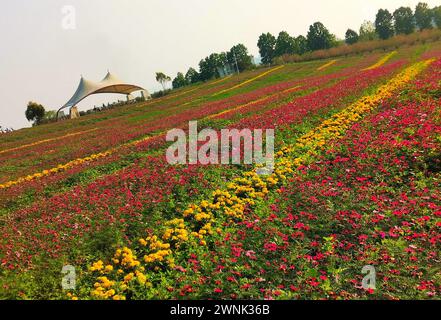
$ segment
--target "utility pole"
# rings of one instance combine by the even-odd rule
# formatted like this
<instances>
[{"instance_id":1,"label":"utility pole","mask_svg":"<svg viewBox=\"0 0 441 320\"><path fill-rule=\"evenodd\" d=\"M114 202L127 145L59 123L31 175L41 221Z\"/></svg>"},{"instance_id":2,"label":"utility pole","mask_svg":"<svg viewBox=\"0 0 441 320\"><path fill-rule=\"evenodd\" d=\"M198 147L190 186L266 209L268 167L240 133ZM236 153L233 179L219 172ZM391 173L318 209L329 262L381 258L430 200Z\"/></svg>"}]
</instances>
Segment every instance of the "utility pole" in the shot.
<instances>
[{"instance_id":1,"label":"utility pole","mask_svg":"<svg viewBox=\"0 0 441 320\"><path fill-rule=\"evenodd\" d=\"M235 52L235 49L233 46L233 49L232 49L235 62L237 74L241 74L240 73L238 66L237 59Z\"/></svg>"}]
</instances>

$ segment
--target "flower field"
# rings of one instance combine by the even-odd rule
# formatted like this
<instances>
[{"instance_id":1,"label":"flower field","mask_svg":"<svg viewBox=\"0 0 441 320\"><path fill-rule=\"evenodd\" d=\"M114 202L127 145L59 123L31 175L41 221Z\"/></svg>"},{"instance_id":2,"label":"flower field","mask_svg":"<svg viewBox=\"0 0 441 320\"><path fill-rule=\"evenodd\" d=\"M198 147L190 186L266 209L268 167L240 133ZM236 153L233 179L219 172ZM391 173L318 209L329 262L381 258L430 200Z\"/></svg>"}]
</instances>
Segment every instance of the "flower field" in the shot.
<instances>
[{"instance_id":1,"label":"flower field","mask_svg":"<svg viewBox=\"0 0 441 320\"><path fill-rule=\"evenodd\" d=\"M324 61L304 62L257 70L181 90L165 97L80 118L7 134L0 143L0 298L39 299L100 299L125 300L148 299L439 299L441 292L441 107L441 46L421 46ZM176 127L188 132L188 121L197 120L202 128L275 129L275 168L269 175L258 175L256 165L170 165L166 159L166 132ZM62 290L60 270L67 265L75 266L76 290ZM363 286L364 266L375 267L376 288Z\"/></svg>"}]
</instances>

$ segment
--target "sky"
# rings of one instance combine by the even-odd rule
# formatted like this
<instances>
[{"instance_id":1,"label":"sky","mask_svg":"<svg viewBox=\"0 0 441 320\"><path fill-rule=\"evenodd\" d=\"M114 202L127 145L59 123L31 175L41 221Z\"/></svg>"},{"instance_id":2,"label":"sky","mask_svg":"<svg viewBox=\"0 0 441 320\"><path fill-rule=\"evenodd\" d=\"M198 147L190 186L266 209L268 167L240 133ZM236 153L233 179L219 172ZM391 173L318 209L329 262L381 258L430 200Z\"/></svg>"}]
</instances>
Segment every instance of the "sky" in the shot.
<instances>
[{"instance_id":1,"label":"sky","mask_svg":"<svg viewBox=\"0 0 441 320\"><path fill-rule=\"evenodd\" d=\"M348 27L357 31L364 20L374 20L378 8L386 8L392 11L401 6L415 7L420 0L306 0L133 0L35 0L3 1L0 12L0 126L17 129L30 126L24 115L28 101L35 101L44 105L47 110L56 110L70 99L77 87L81 76L94 81L100 81L109 70L127 83L139 85L152 92L161 89L155 78L155 71L162 71L173 78L179 70L184 73L191 67L197 67L200 60L211 53L226 51L238 43L243 43L254 56L258 56L257 39L262 32L270 32L277 36L280 31L286 31L293 36L306 35L309 25L320 20L333 33L342 39ZM121 95L98 95L88 98L79 104L79 110L86 110L102 103L126 99ZM439 5L441 0L427 0L430 7ZM67 6L74 9L62 10Z\"/></svg>"}]
</instances>

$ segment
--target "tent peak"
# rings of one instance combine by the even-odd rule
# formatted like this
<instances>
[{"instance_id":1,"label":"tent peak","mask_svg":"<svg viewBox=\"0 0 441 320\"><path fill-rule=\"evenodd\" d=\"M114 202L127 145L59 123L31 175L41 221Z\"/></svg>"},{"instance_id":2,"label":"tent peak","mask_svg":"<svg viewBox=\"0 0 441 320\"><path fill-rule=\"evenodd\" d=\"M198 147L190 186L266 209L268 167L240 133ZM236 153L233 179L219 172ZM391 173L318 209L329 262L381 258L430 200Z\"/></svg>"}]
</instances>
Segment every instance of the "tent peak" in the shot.
<instances>
[{"instance_id":1,"label":"tent peak","mask_svg":"<svg viewBox=\"0 0 441 320\"><path fill-rule=\"evenodd\" d=\"M122 81L114 75L108 70L108 72L104 79L99 82L90 81L86 79L81 74L81 79L76 91L72 97L59 111L65 108L71 107L77 104L84 99L89 96L93 94L102 93L114 93L123 94L127 95L135 91L144 90L142 87L130 84Z\"/></svg>"}]
</instances>

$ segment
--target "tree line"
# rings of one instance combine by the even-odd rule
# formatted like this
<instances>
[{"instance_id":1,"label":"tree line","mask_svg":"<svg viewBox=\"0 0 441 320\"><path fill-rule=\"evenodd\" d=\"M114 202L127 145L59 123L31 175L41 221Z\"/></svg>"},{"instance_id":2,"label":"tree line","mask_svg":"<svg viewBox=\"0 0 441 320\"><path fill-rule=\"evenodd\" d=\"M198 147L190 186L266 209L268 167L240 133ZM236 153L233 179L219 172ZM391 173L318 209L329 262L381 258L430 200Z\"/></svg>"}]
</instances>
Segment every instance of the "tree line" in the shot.
<instances>
[{"instance_id":1,"label":"tree line","mask_svg":"<svg viewBox=\"0 0 441 320\"><path fill-rule=\"evenodd\" d=\"M365 21L360 27L358 31L348 29L343 40L339 40L322 22L316 22L310 26L306 36L300 35L296 37L283 30L276 37L270 33L264 33L260 35L257 44L262 63L266 65L272 64L276 58L286 55L297 55L301 56L307 53L336 47L344 43L351 45L363 41L370 41L380 39L385 40L397 35L407 35L419 30L424 30L436 27L441 28L441 6L430 8L427 3L420 2L413 11L411 7L400 7L392 13L385 9L381 9L377 12L375 22ZM156 80L162 85L164 90L161 94L166 92L167 83L171 81L173 89L179 88L202 81L206 81L223 76L220 71L227 66L232 66L236 70L240 72L250 69L254 66L253 57L248 54L248 49L242 44L238 44L226 52L214 53L203 59L199 63L199 71L190 67L186 73L179 72L173 80L162 72L156 73Z\"/></svg>"},{"instance_id":2,"label":"tree line","mask_svg":"<svg viewBox=\"0 0 441 320\"><path fill-rule=\"evenodd\" d=\"M410 7L401 7L397 9L392 13L385 9L380 9L376 15L375 24L370 26L366 25L360 31L360 35L368 33L372 34L370 38L375 37L384 40L388 39L395 35L407 35L419 30L424 30L431 29L435 27L441 28L441 6L430 9L427 3L419 3L416 7L414 12ZM351 44L356 43L358 40L356 32L349 29L346 34L346 43Z\"/></svg>"},{"instance_id":3,"label":"tree line","mask_svg":"<svg viewBox=\"0 0 441 320\"><path fill-rule=\"evenodd\" d=\"M386 40L395 35L405 34L407 35L419 30L430 29L436 27L441 28L441 6L430 9L427 3L420 2L416 7L414 12L410 7L401 7L391 13L386 9L380 9L376 16L375 22L365 21L361 26L358 33L352 29L348 29L346 33L344 42L349 45L355 44L360 41L370 41L378 39ZM258 42L259 52L262 58L262 63L267 64L273 63L274 59L286 55L302 55L308 52L327 49L338 46L342 43L320 22L316 22L310 26L306 37L301 35L297 37L292 37L285 31L280 32L277 38L270 33L265 33L260 36Z\"/></svg>"},{"instance_id":4,"label":"tree line","mask_svg":"<svg viewBox=\"0 0 441 320\"><path fill-rule=\"evenodd\" d=\"M167 84L168 82L172 81L173 90L174 89L180 88L188 85L221 77L226 73L236 72L241 72L250 69L254 66L253 57L249 55L248 50L244 44L237 44L228 51L219 53L213 53L203 59L199 63L199 71L191 67L186 73L178 72L176 77L173 80L162 72L156 72L156 79L161 85L166 92Z\"/></svg>"},{"instance_id":5,"label":"tree line","mask_svg":"<svg viewBox=\"0 0 441 320\"><path fill-rule=\"evenodd\" d=\"M285 31L281 31L276 37L270 33L264 33L260 35L257 44L263 65L271 65L276 58L288 55L296 55L301 56L315 51L333 48L345 43L351 45L365 41L371 41L379 39L386 40L396 35L408 35L416 31L431 29L437 27L441 29L441 6L430 8L427 3L419 2L414 11L409 7L400 7L392 13L385 9L379 9L376 15L375 22L365 21L357 32L351 29L347 30L344 40L340 40L325 27L323 23L316 22L310 26L306 36L301 35L294 37ZM173 80L162 72L156 72L156 80L163 86L163 91L151 95L157 97L168 93L167 84L171 81L174 89L220 77L225 75L224 68L229 67L228 73L248 70L254 67L253 58L244 44L236 44L228 52L213 53L203 59L199 63L199 70L190 67L186 73L179 72ZM25 115L27 119L37 125L52 120L55 116L55 111L46 111L42 105L34 102L29 102Z\"/></svg>"}]
</instances>

